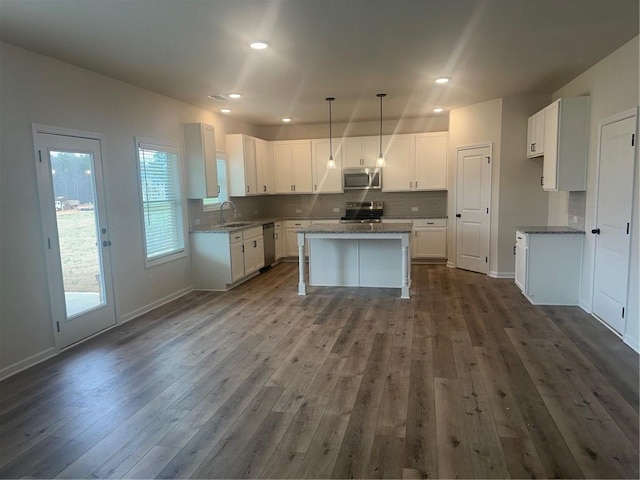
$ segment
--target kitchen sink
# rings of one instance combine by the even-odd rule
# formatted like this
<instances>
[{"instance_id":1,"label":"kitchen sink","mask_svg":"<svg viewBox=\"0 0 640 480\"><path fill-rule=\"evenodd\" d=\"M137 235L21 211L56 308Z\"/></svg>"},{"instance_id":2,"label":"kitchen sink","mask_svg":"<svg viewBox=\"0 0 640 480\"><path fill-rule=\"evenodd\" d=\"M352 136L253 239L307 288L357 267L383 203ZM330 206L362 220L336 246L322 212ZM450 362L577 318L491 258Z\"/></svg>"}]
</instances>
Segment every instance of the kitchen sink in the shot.
<instances>
[{"instance_id":1,"label":"kitchen sink","mask_svg":"<svg viewBox=\"0 0 640 480\"><path fill-rule=\"evenodd\" d=\"M219 226L224 227L231 227L229 228L237 227L241 227L246 226L253 225L254 222L228 222L230 223L225 223Z\"/></svg>"}]
</instances>

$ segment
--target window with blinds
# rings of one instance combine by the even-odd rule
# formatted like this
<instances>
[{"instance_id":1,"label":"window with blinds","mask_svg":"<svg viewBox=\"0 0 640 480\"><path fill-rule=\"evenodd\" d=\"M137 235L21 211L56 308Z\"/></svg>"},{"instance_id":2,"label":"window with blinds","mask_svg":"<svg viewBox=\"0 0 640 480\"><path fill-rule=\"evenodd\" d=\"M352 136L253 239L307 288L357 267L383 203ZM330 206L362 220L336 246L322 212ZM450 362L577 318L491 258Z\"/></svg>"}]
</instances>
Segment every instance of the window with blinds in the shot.
<instances>
[{"instance_id":1,"label":"window with blinds","mask_svg":"<svg viewBox=\"0 0 640 480\"><path fill-rule=\"evenodd\" d=\"M145 239L145 252L147 265L151 265L164 262L185 255L185 237L183 221L183 210L180 187L180 164L177 145L155 143L137 140L138 152L142 210Z\"/></svg>"}]
</instances>

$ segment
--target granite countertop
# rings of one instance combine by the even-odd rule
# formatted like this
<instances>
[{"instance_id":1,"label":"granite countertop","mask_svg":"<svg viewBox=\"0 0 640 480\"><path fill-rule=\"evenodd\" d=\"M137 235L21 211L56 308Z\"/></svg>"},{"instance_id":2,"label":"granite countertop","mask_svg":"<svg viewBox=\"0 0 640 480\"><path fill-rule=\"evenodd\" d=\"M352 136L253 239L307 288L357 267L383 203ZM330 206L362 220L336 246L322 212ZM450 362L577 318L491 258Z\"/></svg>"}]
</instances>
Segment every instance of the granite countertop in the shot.
<instances>
[{"instance_id":1,"label":"granite countertop","mask_svg":"<svg viewBox=\"0 0 640 480\"><path fill-rule=\"evenodd\" d=\"M365 224L333 224L313 225L306 227L302 227L295 230L299 233L307 233L338 234L343 233L352 234L373 233L371 234L386 233L411 233L412 228L409 224L367 223Z\"/></svg>"},{"instance_id":2,"label":"granite countertop","mask_svg":"<svg viewBox=\"0 0 640 480\"><path fill-rule=\"evenodd\" d=\"M526 234L585 234L585 231L576 229L571 227L563 226L517 226L515 230Z\"/></svg>"}]
</instances>

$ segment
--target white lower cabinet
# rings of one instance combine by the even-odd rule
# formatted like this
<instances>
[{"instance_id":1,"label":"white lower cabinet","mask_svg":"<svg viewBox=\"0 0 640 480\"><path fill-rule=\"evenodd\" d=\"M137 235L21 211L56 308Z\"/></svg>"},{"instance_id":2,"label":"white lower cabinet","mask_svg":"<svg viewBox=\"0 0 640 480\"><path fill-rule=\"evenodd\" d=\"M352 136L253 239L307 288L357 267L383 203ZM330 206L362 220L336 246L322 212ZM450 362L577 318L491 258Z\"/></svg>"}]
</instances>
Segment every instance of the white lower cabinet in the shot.
<instances>
[{"instance_id":1,"label":"white lower cabinet","mask_svg":"<svg viewBox=\"0 0 640 480\"><path fill-rule=\"evenodd\" d=\"M275 250L275 254L276 260L278 260L285 256L286 239L284 233L283 222L279 221L274 223Z\"/></svg>"},{"instance_id":2,"label":"white lower cabinet","mask_svg":"<svg viewBox=\"0 0 640 480\"><path fill-rule=\"evenodd\" d=\"M284 222L285 226L286 238L286 251L285 249L286 256L293 257L293 256L297 257L298 255L297 230L301 227L306 227L311 225L311 221L307 220L288 220ZM308 255L308 241L305 244L305 254Z\"/></svg>"},{"instance_id":3,"label":"white lower cabinet","mask_svg":"<svg viewBox=\"0 0 640 480\"><path fill-rule=\"evenodd\" d=\"M537 305L578 305L584 235L576 233L527 233L519 230L516 234L515 259L515 282L530 302Z\"/></svg>"},{"instance_id":4,"label":"white lower cabinet","mask_svg":"<svg viewBox=\"0 0 640 480\"><path fill-rule=\"evenodd\" d=\"M192 233L190 237L194 288L198 290L225 290L256 272L264 266L264 245L262 227L252 227L240 231L230 232L204 232Z\"/></svg>"},{"instance_id":5,"label":"white lower cabinet","mask_svg":"<svg viewBox=\"0 0 640 480\"><path fill-rule=\"evenodd\" d=\"M417 259L447 259L447 219L415 219L413 225L412 258Z\"/></svg>"}]
</instances>

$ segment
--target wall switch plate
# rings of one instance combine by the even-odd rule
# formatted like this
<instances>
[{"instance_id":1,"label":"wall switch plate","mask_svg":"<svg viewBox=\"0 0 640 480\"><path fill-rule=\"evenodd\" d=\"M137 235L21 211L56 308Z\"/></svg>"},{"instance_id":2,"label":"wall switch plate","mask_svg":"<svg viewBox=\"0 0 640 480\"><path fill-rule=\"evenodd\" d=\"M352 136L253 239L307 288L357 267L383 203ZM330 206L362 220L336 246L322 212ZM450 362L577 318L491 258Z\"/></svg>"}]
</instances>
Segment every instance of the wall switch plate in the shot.
<instances>
[{"instance_id":1,"label":"wall switch plate","mask_svg":"<svg viewBox=\"0 0 640 480\"><path fill-rule=\"evenodd\" d=\"M200 219L195 219L195 225L197 225L195 226L200 225L201 221Z\"/></svg>"},{"instance_id":2,"label":"wall switch plate","mask_svg":"<svg viewBox=\"0 0 640 480\"><path fill-rule=\"evenodd\" d=\"M333 211L334 213L338 213L340 212L340 208L336 207L334 209L333 207Z\"/></svg>"},{"instance_id":3,"label":"wall switch plate","mask_svg":"<svg viewBox=\"0 0 640 480\"><path fill-rule=\"evenodd\" d=\"M411 208L412 212L417 212L419 211L419 207L415 206Z\"/></svg>"},{"instance_id":4,"label":"wall switch plate","mask_svg":"<svg viewBox=\"0 0 640 480\"><path fill-rule=\"evenodd\" d=\"M297 208L295 209L295 213L302 213L302 210Z\"/></svg>"}]
</instances>

